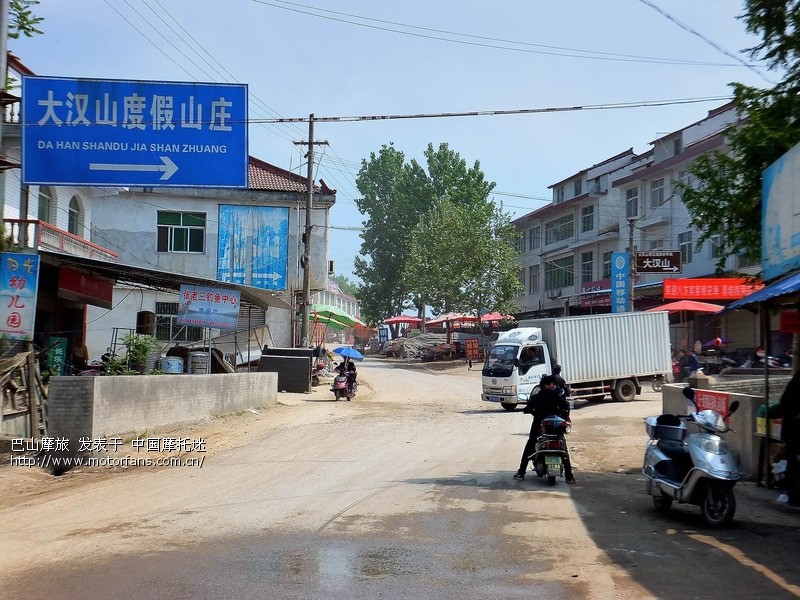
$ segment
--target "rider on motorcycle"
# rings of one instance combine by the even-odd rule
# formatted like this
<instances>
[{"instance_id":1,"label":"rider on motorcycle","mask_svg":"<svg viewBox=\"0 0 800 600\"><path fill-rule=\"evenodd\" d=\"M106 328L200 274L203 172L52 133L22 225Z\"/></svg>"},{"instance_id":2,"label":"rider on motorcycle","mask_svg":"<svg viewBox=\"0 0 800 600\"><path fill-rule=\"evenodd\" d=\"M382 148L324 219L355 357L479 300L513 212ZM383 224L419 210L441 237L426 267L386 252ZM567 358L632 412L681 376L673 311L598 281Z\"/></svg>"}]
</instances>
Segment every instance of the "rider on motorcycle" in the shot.
<instances>
[{"instance_id":1,"label":"rider on motorcycle","mask_svg":"<svg viewBox=\"0 0 800 600\"><path fill-rule=\"evenodd\" d=\"M564 418L568 418L569 412L569 404L559 388L557 379L551 375L542 377L540 384L540 389L536 394L532 394L522 412L534 415L530 433L521 458L519 470L514 474L514 479L523 480L528 466L529 458L535 451L536 441L540 434L542 419L554 415ZM564 462L564 472L567 483L575 483L568 452L567 450Z\"/></svg>"}]
</instances>

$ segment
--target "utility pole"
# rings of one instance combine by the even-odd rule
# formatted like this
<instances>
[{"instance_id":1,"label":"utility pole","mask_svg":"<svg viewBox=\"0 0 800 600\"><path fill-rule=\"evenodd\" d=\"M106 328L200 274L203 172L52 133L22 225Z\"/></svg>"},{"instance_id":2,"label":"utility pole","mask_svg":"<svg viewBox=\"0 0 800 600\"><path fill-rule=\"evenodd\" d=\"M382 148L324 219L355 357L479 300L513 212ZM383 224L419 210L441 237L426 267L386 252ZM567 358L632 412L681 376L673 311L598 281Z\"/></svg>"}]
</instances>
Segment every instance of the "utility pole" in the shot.
<instances>
[{"instance_id":1,"label":"utility pole","mask_svg":"<svg viewBox=\"0 0 800 600\"><path fill-rule=\"evenodd\" d=\"M634 242L634 231L636 219L635 217L628 218L629 232L629 243L628 247L629 259L629 280L630 286L629 291L630 295L629 300L629 311L634 312L634 290L636 270L636 266Z\"/></svg>"},{"instance_id":2,"label":"utility pole","mask_svg":"<svg viewBox=\"0 0 800 600\"><path fill-rule=\"evenodd\" d=\"M312 228L313 189L314 145L327 145L327 141L314 142L314 116L312 112L309 116L309 138L307 142L295 142L295 144L307 144L308 148L306 156L307 160L307 194L305 214L305 225L302 240L304 246L301 264L303 268L303 289L301 319L301 332L300 347L305 348L309 346L309 316L311 300L311 250Z\"/></svg>"}]
</instances>

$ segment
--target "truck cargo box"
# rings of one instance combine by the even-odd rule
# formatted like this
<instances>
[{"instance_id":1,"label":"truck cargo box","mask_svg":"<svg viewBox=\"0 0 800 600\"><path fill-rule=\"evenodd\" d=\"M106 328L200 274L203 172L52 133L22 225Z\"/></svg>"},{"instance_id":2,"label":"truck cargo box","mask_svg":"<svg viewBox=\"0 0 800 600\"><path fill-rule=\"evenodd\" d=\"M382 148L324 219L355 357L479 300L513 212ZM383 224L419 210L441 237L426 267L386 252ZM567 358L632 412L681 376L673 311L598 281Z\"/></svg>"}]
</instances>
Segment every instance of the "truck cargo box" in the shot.
<instances>
[{"instance_id":1,"label":"truck cargo box","mask_svg":"<svg viewBox=\"0 0 800 600\"><path fill-rule=\"evenodd\" d=\"M632 376L643 377L672 373L672 367L668 319L667 312L632 312L627 313L524 320L519 322L519 327L541 327L544 341L548 344L553 361L562 366L562 375L570 384L583 382L618 379Z\"/></svg>"}]
</instances>

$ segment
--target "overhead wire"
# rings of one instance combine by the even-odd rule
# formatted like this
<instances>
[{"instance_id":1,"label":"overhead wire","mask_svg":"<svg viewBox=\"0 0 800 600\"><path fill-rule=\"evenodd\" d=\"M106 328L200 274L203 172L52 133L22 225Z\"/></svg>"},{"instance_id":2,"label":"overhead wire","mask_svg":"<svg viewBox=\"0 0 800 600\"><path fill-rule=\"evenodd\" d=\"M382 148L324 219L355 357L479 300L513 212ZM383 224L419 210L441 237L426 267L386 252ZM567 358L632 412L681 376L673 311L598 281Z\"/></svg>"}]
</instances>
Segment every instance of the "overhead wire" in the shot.
<instances>
[{"instance_id":1,"label":"overhead wire","mask_svg":"<svg viewBox=\"0 0 800 600\"><path fill-rule=\"evenodd\" d=\"M599 60L672 65L734 67L740 66L727 63L716 63L637 56L540 45L524 42L511 41L446 31L371 18L288 2L281 0L275 0L278 4L264 0L251 0L255 3L283 10L356 26L410 36L457 44L516 52L573 58ZM489 40L503 43L550 48L552 50L538 50L522 47L515 47L449 38L363 23L342 18L311 12L316 11L346 16L367 21L378 22L403 27L477 39ZM292 8L283 4L301 7L307 9ZM580 51L586 54L573 54ZM566 52L550 51L556 49Z\"/></svg>"}]
</instances>

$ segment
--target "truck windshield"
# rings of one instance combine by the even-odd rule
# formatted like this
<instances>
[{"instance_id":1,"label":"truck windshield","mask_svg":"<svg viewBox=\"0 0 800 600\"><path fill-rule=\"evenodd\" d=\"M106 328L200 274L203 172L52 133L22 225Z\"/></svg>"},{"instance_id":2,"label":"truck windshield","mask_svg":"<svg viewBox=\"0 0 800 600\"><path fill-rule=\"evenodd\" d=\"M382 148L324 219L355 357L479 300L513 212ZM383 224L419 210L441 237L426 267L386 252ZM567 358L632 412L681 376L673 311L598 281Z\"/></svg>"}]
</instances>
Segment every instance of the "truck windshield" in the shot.
<instances>
[{"instance_id":1,"label":"truck windshield","mask_svg":"<svg viewBox=\"0 0 800 600\"><path fill-rule=\"evenodd\" d=\"M497 377L507 377L511 376L514 366L514 360L520 347L513 345L495 344L490 350L483 368L483 375Z\"/></svg>"}]
</instances>

